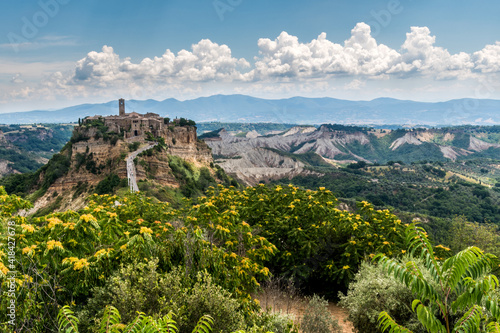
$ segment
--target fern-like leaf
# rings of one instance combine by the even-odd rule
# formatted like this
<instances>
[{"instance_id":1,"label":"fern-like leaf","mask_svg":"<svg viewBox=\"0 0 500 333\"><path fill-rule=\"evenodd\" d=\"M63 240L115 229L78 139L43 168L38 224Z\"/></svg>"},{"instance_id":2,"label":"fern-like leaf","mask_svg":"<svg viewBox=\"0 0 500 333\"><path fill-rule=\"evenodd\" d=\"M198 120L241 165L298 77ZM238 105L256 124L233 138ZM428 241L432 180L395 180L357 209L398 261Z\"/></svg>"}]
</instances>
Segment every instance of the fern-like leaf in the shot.
<instances>
[{"instance_id":1,"label":"fern-like leaf","mask_svg":"<svg viewBox=\"0 0 500 333\"><path fill-rule=\"evenodd\" d=\"M127 325L123 331L123 333L141 333L145 324L144 321L145 321L145 317L144 313L139 313L137 317L130 323Z\"/></svg>"},{"instance_id":2,"label":"fern-like leaf","mask_svg":"<svg viewBox=\"0 0 500 333\"><path fill-rule=\"evenodd\" d=\"M466 273L475 277L479 276L490 268L488 261L481 260L484 256L483 252L478 247L470 247L458 253L454 256L446 260L443 265L443 269L446 273L445 285L452 290L454 290L464 277Z\"/></svg>"},{"instance_id":3,"label":"fern-like leaf","mask_svg":"<svg viewBox=\"0 0 500 333\"><path fill-rule=\"evenodd\" d=\"M208 315L203 315L199 320L196 326L193 330L192 333L209 333L212 331L212 327L214 322L212 317Z\"/></svg>"},{"instance_id":4,"label":"fern-like leaf","mask_svg":"<svg viewBox=\"0 0 500 333\"><path fill-rule=\"evenodd\" d=\"M492 322L487 325L486 330L487 333L500 333L500 323L498 322Z\"/></svg>"},{"instance_id":5,"label":"fern-like leaf","mask_svg":"<svg viewBox=\"0 0 500 333\"><path fill-rule=\"evenodd\" d=\"M453 332L462 333L474 333L479 332L479 329L481 321L482 311L480 306L475 305L469 309L457 323L454 328Z\"/></svg>"},{"instance_id":6,"label":"fern-like leaf","mask_svg":"<svg viewBox=\"0 0 500 333\"><path fill-rule=\"evenodd\" d=\"M396 323L392 318L387 312L383 311L384 312L381 312L378 319L379 323L379 328L380 328L382 332L386 332L388 330L389 333L411 333L413 332L404 327Z\"/></svg>"},{"instance_id":7,"label":"fern-like leaf","mask_svg":"<svg viewBox=\"0 0 500 333\"><path fill-rule=\"evenodd\" d=\"M432 310L428 307L422 304L421 300L414 300L412 303L412 310L417 313L417 317L422 324L426 327L429 332L438 333L446 333L447 329L434 314Z\"/></svg>"},{"instance_id":8,"label":"fern-like leaf","mask_svg":"<svg viewBox=\"0 0 500 333\"><path fill-rule=\"evenodd\" d=\"M106 309L105 309L100 328L99 333L115 333L119 332L117 326L120 322L121 321L121 317L119 312L115 307L107 305Z\"/></svg>"},{"instance_id":9,"label":"fern-like leaf","mask_svg":"<svg viewBox=\"0 0 500 333\"><path fill-rule=\"evenodd\" d=\"M79 320L74 316L74 312L72 311L71 311L70 307L66 305L59 310L58 317L59 332L70 333L78 333L78 326Z\"/></svg>"}]
</instances>

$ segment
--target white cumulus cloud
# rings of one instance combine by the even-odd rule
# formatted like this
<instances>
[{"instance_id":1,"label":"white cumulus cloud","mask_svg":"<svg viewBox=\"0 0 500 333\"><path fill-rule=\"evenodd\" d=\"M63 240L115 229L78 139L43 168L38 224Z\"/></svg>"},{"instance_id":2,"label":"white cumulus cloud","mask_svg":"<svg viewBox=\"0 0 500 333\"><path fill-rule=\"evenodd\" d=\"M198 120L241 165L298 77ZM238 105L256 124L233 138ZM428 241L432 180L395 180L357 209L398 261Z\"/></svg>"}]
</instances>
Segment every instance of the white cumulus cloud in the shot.
<instances>
[{"instance_id":1,"label":"white cumulus cloud","mask_svg":"<svg viewBox=\"0 0 500 333\"><path fill-rule=\"evenodd\" d=\"M380 43L372 36L370 26L361 22L352 29L350 37L340 43L329 41L325 32L309 42L304 42L284 31L274 39L262 38L257 41L259 52L254 58L252 64L246 59L233 57L230 47L204 39L193 45L190 50L182 50L176 53L167 49L163 55L143 59L137 62L117 54L111 46L103 46L102 50L89 52L86 56L69 66L67 62L59 64L62 69L54 69L55 64L26 64L22 66L0 61L0 69L12 78L0 88L0 100L20 101L29 100L48 100L80 98L114 98L117 94L134 98L157 98L161 96L190 97L213 93L233 93L241 91L276 92L276 95L324 92L330 92L336 89L355 93L377 85L392 89L400 88L402 82L412 81L426 84L421 88L430 93L439 80L454 80L462 82L478 81L500 77L500 42L485 46L482 50L472 53L461 52L454 54L436 44L436 38L427 27L411 27L403 44L396 49ZM469 83L471 92L477 87ZM36 72L38 76L38 81L31 76Z\"/></svg>"}]
</instances>

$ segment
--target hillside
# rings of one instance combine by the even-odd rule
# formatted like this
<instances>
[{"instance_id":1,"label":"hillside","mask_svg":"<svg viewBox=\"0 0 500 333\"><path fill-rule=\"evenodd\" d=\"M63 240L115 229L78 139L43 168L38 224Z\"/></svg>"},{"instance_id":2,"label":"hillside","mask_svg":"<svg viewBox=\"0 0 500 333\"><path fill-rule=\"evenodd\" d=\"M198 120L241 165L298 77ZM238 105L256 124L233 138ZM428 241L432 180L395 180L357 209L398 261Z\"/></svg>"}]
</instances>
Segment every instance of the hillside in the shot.
<instances>
[{"instance_id":1,"label":"hillside","mask_svg":"<svg viewBox=\"0 0 500 333\"><path fill-rule=\"evenodd\" d=\"M308 188L326 187L342 199L367 200L381 207L393 207L399 211L441 218L450 218L456 215L464 215L472 221L497 223L500 219L500 146L499 127L464 126L437 129L389 130L337 125L323 125L317 129L313 127L295 127L280 134L255 137L244 137L222 130L207 134L205 141L212 149L216 162L229 174L238 178L249 185L270 181L284 185L291 183Z\"/></svg>"},{"instance_id":2,"label":"hillside","mask_svg":"<svg viewBox=\"0 0 500 333\"><path fill-rule=\"evenodd\" d=\"M195 126L172 123L157 131L155 137L148 132L138 135L120 129L105 118L89 118L75 127L71 138L59 153L54 155L45 165L35 172L4 177L0 182L9 193L15 193L28 198L35 204L31 211L39 214L50 211L81 208L87 195L93 193L112 193L122 188L127 189L127 172L125 160L128 154L147 144L149 139L161 143L156 147L142 153L135 159L136 175L140 190L165 200L173 201L180 200L180 196L194 196L199 194L210 185L215 185L218 181L230 181L221 169L213 168L211 152L207 145L197 139Z\"/></svg>"},{"instance_id":3,"label":"hillside","mask_svg":"<svg viewBox=\"0 0 500 333\"><path fill-rule=\"evenodd\" d=\"M381 98L370 101L353 101L330 98L309 98L299 97L271 100L242 95L215 95L191 100L181 101L172 98L161 101L151 100L132 100L128 102L130 109L156 113L162 116L177 117L184 117L201 122L242 122L246 123L261 122L308 124L337 123L344 124L374 124L444 125L472 124L485 125L500 124L500 100L464 99L432 103L400 100L388 98ZM40 122L75 122L80 118L96 115L110 115L117 114L114 101L100 104L84 104L53 111L40 110L27 112L5 113L1 114L2 123L12 124Z\"/></svg>"},{"instance_id":4,"label":"hillside","mask_svg":"<svg viewBox=\"0 0 500 333\"><path fill-rule=\"evenodd\" d=\"M44 164L48 162L49 158L56 153L69 141L73 129L73 125L56 124L38 125L0 125L0 178L5 175L13 173L22 173L35 171Z\"/></svg>"}]
</instances>

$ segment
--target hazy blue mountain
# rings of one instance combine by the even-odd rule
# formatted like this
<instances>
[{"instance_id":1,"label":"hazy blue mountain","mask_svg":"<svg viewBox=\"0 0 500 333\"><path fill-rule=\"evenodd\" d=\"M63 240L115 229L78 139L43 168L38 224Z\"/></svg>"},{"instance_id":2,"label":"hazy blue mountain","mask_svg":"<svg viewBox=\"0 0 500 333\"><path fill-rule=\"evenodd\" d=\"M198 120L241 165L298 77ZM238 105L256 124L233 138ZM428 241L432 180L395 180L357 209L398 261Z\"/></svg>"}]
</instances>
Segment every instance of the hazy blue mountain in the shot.
<instances>
[{"instance_id":1,"label":"hazy blue mountain","mask_svg":"<svg viewBox=\"0 0 500 333\"><path fill-rule=\"evenodd\" d=\"M478 124L485 125L500 124L500 100L461 99L434 103L381 98L370 101L352 101L329 98L311 98L297 97L275 100L264 99L241 95L216 95L191 100L181 101L172 98L161 101L151 100L126 100L127 112L136 111L140 113L152 112L172 118L185 117L200 122L212 121L229 122L264 122L310 124L336 123L345 124L407 124L438 125ZM53 111L35 111L0 114L0 123L7 124L30 123L49 123L76 122L80 118L95 115L109 115L118 114L118 101L112 101L101 104L84 104Z\"/></svg>"}]
</instances>

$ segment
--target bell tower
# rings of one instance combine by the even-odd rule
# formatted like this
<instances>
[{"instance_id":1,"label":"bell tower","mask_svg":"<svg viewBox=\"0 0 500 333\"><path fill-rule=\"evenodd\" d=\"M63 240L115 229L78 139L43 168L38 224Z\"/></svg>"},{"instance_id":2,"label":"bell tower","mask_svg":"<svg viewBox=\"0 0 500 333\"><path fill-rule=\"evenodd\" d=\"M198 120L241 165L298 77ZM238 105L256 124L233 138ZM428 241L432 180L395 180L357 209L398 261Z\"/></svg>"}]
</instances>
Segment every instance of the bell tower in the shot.
<instances>
[{"instance_id":1,"label":"bell tower","mask_svg":"<svg viewBox=\"0 0 500 333\"><path fill-rule=\"evenodd\" d=\"M125 101L122 97L120 100L119 98L119 114L120 116L124 116L125 114Z\"/></svg>"}]
</instances>

